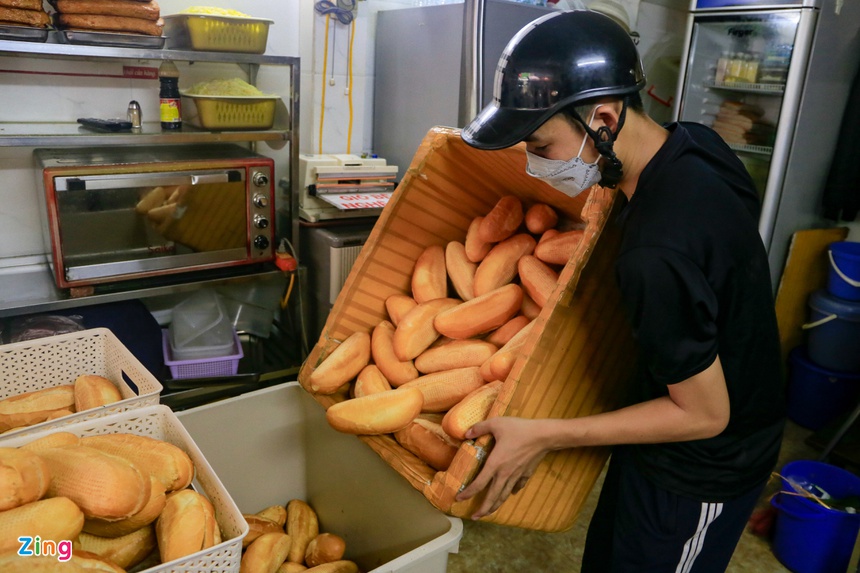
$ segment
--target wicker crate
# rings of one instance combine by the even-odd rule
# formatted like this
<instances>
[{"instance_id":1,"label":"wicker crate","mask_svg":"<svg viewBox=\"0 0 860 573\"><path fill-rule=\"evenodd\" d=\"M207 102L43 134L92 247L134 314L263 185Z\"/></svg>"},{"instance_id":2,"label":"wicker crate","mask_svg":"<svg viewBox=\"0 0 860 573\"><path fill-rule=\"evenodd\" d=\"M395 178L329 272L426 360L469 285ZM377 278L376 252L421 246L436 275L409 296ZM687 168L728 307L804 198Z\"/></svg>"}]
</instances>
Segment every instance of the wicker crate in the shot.
<instances>
[{"instance_id":1,"label":"wicker crate","mask_svg":"<svg viewBox=\"0 0 860 573\"><path fill-rule=\"evenodd\" d=\"M632 368L635 351L613 276L613 260L620 238L611 221L620 204L614 192L599 187L572 199L524 173L526 158L521 146L493 152L475 150L461 141L458 129L433 128L425 137L402 181L374 227L334 305L320 337L298 376L301 382L352 331L369 331L387 316L384 301L390 294L410 294L412 266L426 246L464 240L469 223L477 216L486 214L504 194L518 195L526 206L540 201L554 205L566 225L585 227L584 239L561 273L558 286L539 316L490 414L532 418L585 416L618 407ZM570 528L601 472L609 452L604 448L580 448L548 454L524 490L507 500L487 521L531 529L558 531ZM487 437L463 443L448 471L438 473L401 447L389 436L366 436L361 438L440 510L458 517L470 517L477 502L455 503L455 494L474 477L492 441ZM337 398L316 395L317 402L328 408Z\"/></svg>"},{"instance_id":2,"label":"wicker crate","mask_svg":"<svg viewBox=\"0 0 860 573\"><path fill-rule=\"evenodd\" d=\"M150 437L168 442L179 447L189 455L195 465L195 477L191 485L196 491L206 496L213 505L223 541L209 549L197 552L184 558L148 566L150 559L135 568L135 573L239 573L240 567L242 540L248 532L248 526L239 509L218 477L178 418L166 405L155 405L130 410L103 418L81 421L65 426L60 430L75 434L81 437L105 434L127 433ZM17 447L49 434L51 429L25 436L0 437L0 447Z\"/></svg>"},{"instance_id":3,"label":"wicker crate","mask_svg":"<svg viewBox=\"0 0 860 573\"><path fill-rule=\"evenodd\" d=\"M0 399L22 394L26 392L72 383L80 374L95 374L109 379L117 386L123 399L118 402L71 415L10 431L4 436L34 433L76 422L101 417L135 408L159 403L162 385L119 340L108 328L94 328L73 333L42 338L0 346Z\"/></svg>"},{"instance_id":4,"label":"wicker crate","mask_svg":"<svg viewBox=\"0 0 860 573\"><path fill-rule=\"evenodd\" d=\"M168 49L187 49L205 51L250 53L263 54L266 49L269 27L273 24L272 20L255 18L200 14L174 14L164 16L164 33Z\"/></svg>"}]
</instances>

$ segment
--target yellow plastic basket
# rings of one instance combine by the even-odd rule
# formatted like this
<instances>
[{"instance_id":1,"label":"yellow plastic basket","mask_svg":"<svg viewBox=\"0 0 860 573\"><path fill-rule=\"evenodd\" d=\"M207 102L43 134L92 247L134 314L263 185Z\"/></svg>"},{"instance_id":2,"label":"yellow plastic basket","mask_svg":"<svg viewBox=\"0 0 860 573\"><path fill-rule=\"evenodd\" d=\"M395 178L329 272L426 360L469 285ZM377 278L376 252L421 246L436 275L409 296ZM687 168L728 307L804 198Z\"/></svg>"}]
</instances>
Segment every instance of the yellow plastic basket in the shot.
<instances>
[{"instance_id":1,"label":"yellow plastic basket","mask_svg":"<svg viewBox=\"0 0 860 573\"><path fill-rule=\"evenodd\" d=\"M182 120L194 126L209 130L270 129L274 122L275 113L278 96L195 96L182 94Z\"/></svg>"},{"instance_id":2,"label":"yellow plastic basket","mask_svg":"<svg viewBox=\"0 0 860 573\"><path fill-rule=\"evenodd\" d=\"M168 49L190 49L204 51L234 52L264 54L266 47L269 27L273 22L272 20L240 17L190 14L164 15L164 33Z\"/></svg>"}]
</instances>

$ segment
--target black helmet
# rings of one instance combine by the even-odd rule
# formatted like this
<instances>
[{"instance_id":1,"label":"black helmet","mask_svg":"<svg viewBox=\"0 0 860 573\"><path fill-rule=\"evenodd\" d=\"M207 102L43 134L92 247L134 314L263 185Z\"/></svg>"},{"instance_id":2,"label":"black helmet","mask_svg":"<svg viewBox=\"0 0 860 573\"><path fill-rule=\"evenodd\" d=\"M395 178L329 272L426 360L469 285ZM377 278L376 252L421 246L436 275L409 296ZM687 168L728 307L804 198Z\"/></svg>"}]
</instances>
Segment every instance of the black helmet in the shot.
<instances>
[{"instance_id":1,"label":"black helmet","mask_svg":"<svg viewBox=\"0 0 860 573\"><path fill-rule=\"evenodd\" d=\"M474 147L491 150L509 147L524 139L560 110L570 104L597 97L612 95L621 96L637 92L645 86L644 72L635 44L627 32L609 17L593 11L576 10L548 14L526 25L507 44L496 69L493 100L460 132L464 141Z\"/></svg>"}]
</instances>

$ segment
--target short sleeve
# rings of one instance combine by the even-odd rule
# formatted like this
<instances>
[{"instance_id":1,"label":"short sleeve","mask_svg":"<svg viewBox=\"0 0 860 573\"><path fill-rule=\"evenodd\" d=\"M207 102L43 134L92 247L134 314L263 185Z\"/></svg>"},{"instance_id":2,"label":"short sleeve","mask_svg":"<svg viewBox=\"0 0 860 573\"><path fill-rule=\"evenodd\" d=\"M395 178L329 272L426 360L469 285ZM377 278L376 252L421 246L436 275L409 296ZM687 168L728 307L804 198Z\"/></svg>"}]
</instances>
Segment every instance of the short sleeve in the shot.
<instances>
[{"instance_id":1,"label":"short sleeve","mask_svg":"<svg viewBox=\"0 0 860 573\"><path fill-rule=\"evenodd\" d=\"M647 247L634 249L623 254L617 261L616 273L623 300L643 359L653 379L662 384L678 383L702 371L712 364L718 353L717 298L700 268L689 259L671 249Z\"/></svg>"}]
</instances>

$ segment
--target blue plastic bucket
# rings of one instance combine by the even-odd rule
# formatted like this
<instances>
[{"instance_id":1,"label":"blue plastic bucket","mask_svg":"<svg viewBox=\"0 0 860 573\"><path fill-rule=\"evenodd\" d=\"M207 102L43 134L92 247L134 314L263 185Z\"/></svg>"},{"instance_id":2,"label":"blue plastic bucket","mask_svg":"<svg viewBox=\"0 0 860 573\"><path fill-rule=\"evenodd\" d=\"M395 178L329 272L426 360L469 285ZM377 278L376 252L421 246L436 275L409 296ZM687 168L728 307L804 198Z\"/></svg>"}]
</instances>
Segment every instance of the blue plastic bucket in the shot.
<instances>
[{"instance_id":1,"label":"blue plastic bucket","mask_svg":"<svg viewBox=\"0 0 860 573\"><path fill-rule=\"evenodd\" d=\"M789 355L789 372L787 414L790 419L801 426L814 430L820 429L854 408L860 398L860 374L846 374L825 369L812 362L808 357L806 347L800 346L793 349Z\"/></svg>"},{"instance_id":2,"label":"blue plastic bucket","mask_svg":"<svg viewBox=\"0 0 860 573\"><path fill-rule=\"evenodd\" d=\"M812 293L808 299L809 313L809 322L802 326L806 332L809 357L816 364L826 369L842 372L860 373L860 302L852 302L835 297L824 288Z\"/></svg>"},{"instance_id":3,"label":"blue plastic bucket","mask_svg":"<svg viewBox=\"0 0 860 573\"><path fill-rule=\"evenodd\" d=\"M831 243L828 249L828 256L830 265L827 288L830 293L839 298L854 301L860 301L860 242L843 241Z\"/></svg>"},{"instance_id":4,"label":"blue plastic bucket","mask_svg":"<svg viewBox=\"0 0 860 573\"><path fill-rule=\"evenodd\" d=\"M777 510L773 542L773 553L781 563L795 573L842 573L846 571L860 526L860 514L850 514L845 511L827 508L810 499L786 493L795 491L784 478L800 483L811 483L829 493L832 499L860 495L860 478L843 469L820 462L802 460L786 464L780 473L783 478L782 491L772 498L771 503Z\"/></svg>"}]
</instances>

